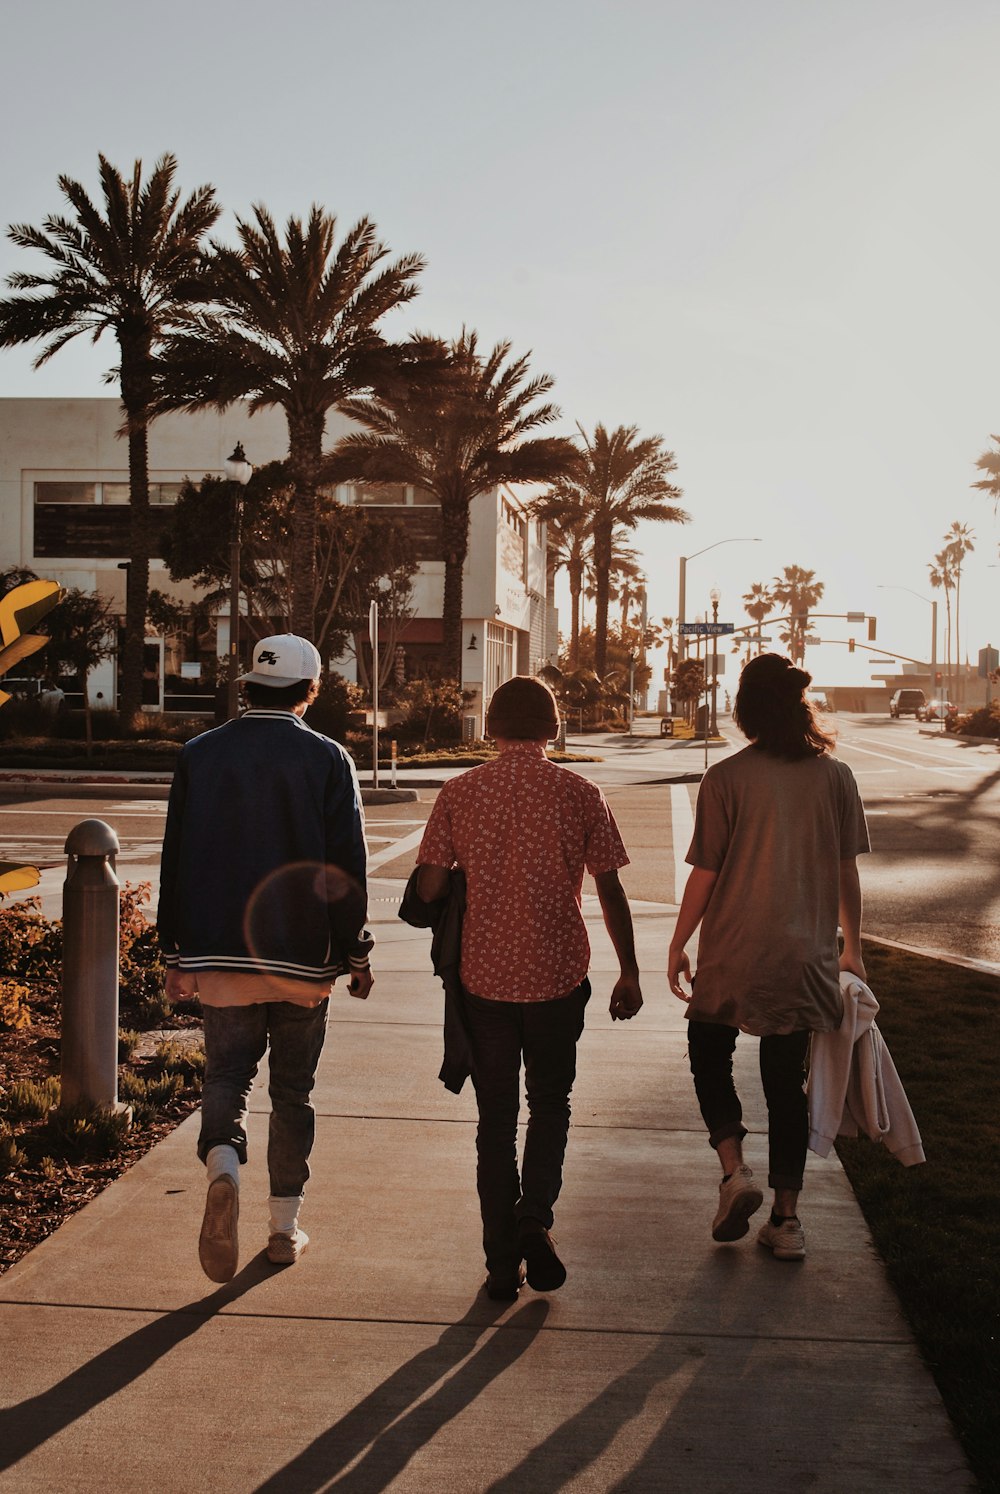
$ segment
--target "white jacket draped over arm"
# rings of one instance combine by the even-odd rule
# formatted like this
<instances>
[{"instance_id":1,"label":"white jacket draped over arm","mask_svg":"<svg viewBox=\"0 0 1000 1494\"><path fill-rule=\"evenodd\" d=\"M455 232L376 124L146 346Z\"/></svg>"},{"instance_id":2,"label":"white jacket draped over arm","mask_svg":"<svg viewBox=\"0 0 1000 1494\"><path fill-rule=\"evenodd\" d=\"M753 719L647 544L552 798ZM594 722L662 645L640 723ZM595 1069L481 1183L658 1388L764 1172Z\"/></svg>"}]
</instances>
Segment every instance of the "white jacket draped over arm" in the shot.
<instances>
[{"instance_id":1,"label":"white jacket draped over arm","mask_svg":"<svg viewBox=\"0 0 1000 1494\"><path fill-rule=\"evenodd\" d=\"M926 1160L919 1132L893 1061L874 1020L879 1008L871 989L853 973L841 972L840 983L845 1012L839 1030L812 1034L808 1085L809 1147L820 1156L828 1156L836 1136L855 1137L862 1132L875 1142L881 1142L906 1167Z\"/></svg>"}]
</instances>

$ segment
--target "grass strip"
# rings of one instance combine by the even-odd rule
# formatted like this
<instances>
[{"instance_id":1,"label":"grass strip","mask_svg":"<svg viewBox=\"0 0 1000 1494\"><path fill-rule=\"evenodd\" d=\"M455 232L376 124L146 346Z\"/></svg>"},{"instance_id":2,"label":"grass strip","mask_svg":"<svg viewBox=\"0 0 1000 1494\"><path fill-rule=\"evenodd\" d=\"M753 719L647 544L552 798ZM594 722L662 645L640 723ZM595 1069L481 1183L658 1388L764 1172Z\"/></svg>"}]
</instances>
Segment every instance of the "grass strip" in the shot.
<instances>
[{"instance_id":1,"label":"grass strip","mask_svg":"<svg viewBox=\"0 0 1000 1494\"><path fill-rule=\"evenodd\" d=\"M903 1083L923 1139L927 1162L905 1169L882 1148L864 1139L838 1141L837 1150L897 1294L982 1489L1000 1494L1000 1197L995 1156L1000 1088L1000 978L867 942L864 949L868 981L880 1005L877 1021Z\"/></svg>"}]
</instances>

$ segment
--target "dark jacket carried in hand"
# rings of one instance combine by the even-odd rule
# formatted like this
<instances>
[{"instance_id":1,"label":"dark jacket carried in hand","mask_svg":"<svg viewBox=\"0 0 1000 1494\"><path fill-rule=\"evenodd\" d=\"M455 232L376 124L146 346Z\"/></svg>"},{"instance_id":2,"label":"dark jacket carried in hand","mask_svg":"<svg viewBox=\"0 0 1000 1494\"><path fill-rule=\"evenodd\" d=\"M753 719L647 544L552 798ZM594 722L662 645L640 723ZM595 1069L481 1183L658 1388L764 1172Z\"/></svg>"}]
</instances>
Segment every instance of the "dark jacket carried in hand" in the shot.
<instances>
[{"instance_id":1,"label":"dark jacket carried in hand","mask_svg":"<svg viewBox=\"0 0 1000 1494\"><path fill-rule=\"evenodd\" d=\"M463 1002L464 995L460 979L461 933L466 901L466 879L464 871L457 868L449 871L449 889L445 896L432 902L422 900L416 890L419 866L410 876L405 889L398 916L413 927L430 927L433 931L431 954L434 971L442 981L445 993L444 1056L439 1078L452 1093L459 1093L471 1070L470 1050L464 1021Z\"/></svg>"},{"instance_id":2,"label":"dark jacket carried in hand","mask_svg":"<svg viewBox=\"0 0 1000 1494\"><path fill-rule=\"evenodd\" d=\"M263 972L306 980L327 980L366 960L373 939L363 927L367 914L366 855L363 812L353 763L340 744L312 730L294 712L251 709L238 718L187 743L180 754L171 790L163 845L157 927L165 963L182 969Z\"/></svg>"}]
</instances>

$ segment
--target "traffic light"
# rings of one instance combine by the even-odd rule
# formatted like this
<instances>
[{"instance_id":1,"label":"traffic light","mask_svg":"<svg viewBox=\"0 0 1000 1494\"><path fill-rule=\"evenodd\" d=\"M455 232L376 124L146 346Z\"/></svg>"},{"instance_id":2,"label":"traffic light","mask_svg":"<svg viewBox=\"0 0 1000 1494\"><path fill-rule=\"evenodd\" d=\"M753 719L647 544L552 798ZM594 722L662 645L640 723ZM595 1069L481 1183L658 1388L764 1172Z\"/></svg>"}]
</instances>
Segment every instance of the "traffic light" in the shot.
<instances>
[{"instance_id":1,"label":"traffic light","mask_svg":"<svg viewBox=\"0 0 1000 1494\"><path fill-rule=\"evenodd\" d=\"M868 617L868 641L874 641L876 637L876 617Z\"/></svg>"},{"instance_id":2,"label":"traffic light","mask_svg":"<svg viewBox=\"0 0 1000 1494\"><path fill-rule=\"evenodd\" d=\"M853 637L848 639L848 648L850 653L855 653L855 640Z\"/></svg>"}]
</instances>

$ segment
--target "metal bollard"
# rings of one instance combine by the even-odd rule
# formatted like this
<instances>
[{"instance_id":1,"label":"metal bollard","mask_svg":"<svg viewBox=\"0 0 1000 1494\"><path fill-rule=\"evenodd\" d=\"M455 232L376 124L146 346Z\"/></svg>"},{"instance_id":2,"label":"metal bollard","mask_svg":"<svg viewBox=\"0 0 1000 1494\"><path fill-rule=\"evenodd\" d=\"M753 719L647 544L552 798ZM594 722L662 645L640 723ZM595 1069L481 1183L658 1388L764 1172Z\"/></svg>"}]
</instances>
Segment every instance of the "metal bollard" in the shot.
<instances>
[{"instance_id":1,"label":"metal bollard","mask_svg":"<svg viewBox=\"0 0 1000 1494\"><path fill-rule=\"evenodd\" d=\"M130 1109L117 1099L119 942L119 885L114 862L120 847L116 832L100 819L88 819L72 828L65 843L68 864L63 896L64 953L62 991L61 1110L83 1107L118 1112Z\"/></svg>"}]
</instances>

